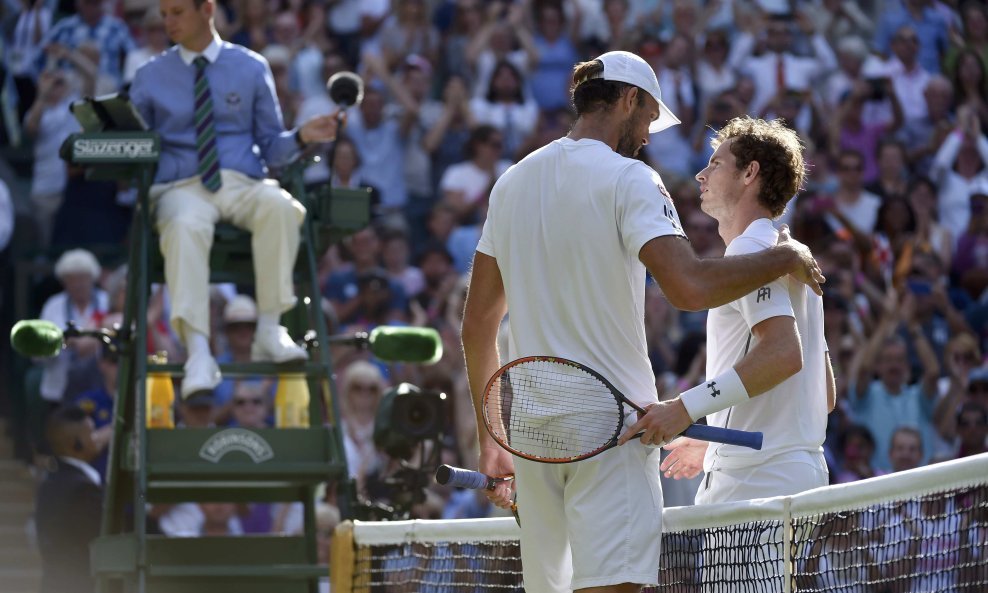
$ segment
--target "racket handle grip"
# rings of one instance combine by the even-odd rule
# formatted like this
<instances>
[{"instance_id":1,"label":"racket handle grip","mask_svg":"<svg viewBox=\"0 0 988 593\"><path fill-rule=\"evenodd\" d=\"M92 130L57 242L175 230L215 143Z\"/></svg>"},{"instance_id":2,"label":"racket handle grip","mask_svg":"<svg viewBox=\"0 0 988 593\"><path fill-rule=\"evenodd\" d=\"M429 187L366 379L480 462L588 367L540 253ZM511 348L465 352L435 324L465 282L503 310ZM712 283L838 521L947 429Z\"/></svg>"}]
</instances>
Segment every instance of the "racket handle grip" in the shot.
<instances>
[{"instance_id":1,"label":"racket handle grip","mask_svg":"<svg viewBox=\"0 0 988 593\"><path fill-rule=\"evenodd\" d=\"M439 467L436 472L436 480L439 484L462 488L477 489L486 489L493 490L496 481L485 474L475 471L459 468L444 464Z\"/></svg>"},{"instance_id":2,"label":"racket handle grip","mask_svg":"<svg viewBox=\"0 0 988 593\"><path fill-rule=\"evenodd\" d=\"M682 435L696 439L745 447L757 450L762 449L763 436L763 432L756 432L746 431L699 424L692 424L683 431Z\"/></svg>"}]
</instances>

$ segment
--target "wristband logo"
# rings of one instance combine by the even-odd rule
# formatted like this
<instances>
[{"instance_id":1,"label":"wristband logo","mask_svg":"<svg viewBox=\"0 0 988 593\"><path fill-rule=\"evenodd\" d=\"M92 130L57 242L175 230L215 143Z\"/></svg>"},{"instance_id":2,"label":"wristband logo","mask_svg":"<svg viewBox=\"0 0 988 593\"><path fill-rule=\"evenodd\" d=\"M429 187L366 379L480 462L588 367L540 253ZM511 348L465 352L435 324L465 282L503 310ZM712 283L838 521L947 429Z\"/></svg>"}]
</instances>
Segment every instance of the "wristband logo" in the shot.
<instances>
[{"instance_id":1,"label":"wristband logo","mask_svg":"<svg viewBox=\"0 0 988 593\"><path fill-rule=\"evenodd\" d=\"M767 286L758 289L756 297L756 303L761 302L764 300L769 300L771 297L771 288Z\"/></svg>"},{"instance_id":2,"label":"wristband logo","mask_svg":"<svg viewBox=\"0 0 988 593\"><path fill-rule=\"evenodd\" d=\"M708 389L709 388L711 392L711 396L715 398L722 393L721 392L720 390L716 389L716 381L712 381L708 383L707 384Z\"/></svg>"}]
</instances>

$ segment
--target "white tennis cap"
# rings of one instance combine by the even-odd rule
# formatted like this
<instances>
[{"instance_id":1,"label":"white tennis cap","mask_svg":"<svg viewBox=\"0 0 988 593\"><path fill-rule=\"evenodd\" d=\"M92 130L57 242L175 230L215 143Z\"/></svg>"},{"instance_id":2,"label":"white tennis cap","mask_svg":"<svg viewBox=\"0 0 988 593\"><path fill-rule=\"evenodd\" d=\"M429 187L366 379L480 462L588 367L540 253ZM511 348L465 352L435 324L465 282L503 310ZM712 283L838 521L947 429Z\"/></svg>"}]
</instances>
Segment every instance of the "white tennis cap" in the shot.
<instances>
[{"instance_id":1,"label":"white tennis cap","mask_svg":"<svg viewBox=\"0 0 988 593\"><path fill-rule=\"evenodd\" d=\"M604 69L601 79L622 82L633 85L649 93L658 103L660 110L660 116L649 125L649 133L656 133L681 122L661 100L661 91L654 70L646 61L637 55L624 51L612 51L600 55L597 59L603 63Z\"/></svg>"}]
</instances>

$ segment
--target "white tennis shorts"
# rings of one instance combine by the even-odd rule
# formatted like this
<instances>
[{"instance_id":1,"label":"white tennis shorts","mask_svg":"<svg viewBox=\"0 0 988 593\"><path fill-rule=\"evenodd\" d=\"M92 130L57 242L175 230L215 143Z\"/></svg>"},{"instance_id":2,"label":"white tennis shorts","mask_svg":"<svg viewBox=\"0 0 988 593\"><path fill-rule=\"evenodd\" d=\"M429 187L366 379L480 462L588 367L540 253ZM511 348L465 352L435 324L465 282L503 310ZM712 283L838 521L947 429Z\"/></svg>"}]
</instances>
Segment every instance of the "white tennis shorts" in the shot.
<instances>
[{"instance_id":1,"label":"white tennis shorts","mask_svg":"<svg viewBox=\"0 0 988 593\"><path fill-rule=\"evenodd\" d=\"M662 494L659 475L660 449L644 446L636 439L623 446L616 447L588 460L565 464L545 464L515 458L517 501L521 524L521 549L525 593L563 593L577 589L626 583L657 584L661 535Z\"/></svg>"},{"instance_id":2,"label":"white tennis shorts","mask_svg":"<svg viewBox=\"0 0 988 593\"><path fill-rule=\"evenodd\" d=\"M712 471L704 476L699 486L695 499L696 504L710 504L782 496L791 496L811 489L828 485L829 475L824 457L821 452L801 451L793 451L776 455L755 466L740 468L723 468Z\"/></svg>"}]
</instances>

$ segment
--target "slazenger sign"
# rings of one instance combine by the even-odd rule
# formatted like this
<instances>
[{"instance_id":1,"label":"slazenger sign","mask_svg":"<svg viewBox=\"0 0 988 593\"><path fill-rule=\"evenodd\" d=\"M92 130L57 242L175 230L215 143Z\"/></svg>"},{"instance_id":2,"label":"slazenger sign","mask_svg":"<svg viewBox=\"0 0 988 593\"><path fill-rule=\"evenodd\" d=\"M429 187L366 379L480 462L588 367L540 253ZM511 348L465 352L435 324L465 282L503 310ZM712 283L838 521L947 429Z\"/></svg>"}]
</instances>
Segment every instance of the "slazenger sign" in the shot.
<instances>
[{"instance_id":1,"label":"slazenger sign","mask_svg":"<svg viewBox=\"0 0 988 593\"><path fill-rule=\"evenodd\" d=\"M78 159L105 159L110 160L148 158L154 158L158 156L153 139L78 139L73 144L73 158Z\"/></svg>"},{"instance_id":2,"label":"slazenger sign","mask_svg":"<svg viewBox=\"0 0 988 593\"><path fill-rule=\"evenodd\" d=\"M202 446L199 453L200 457L210 462L217 463L227 454L234 451L244 452L255 463L261 463L274 457L273 449L267 441L256 433L243 429L234 428L221 431L210 437Z\"/></svg>"}]
</instances>

